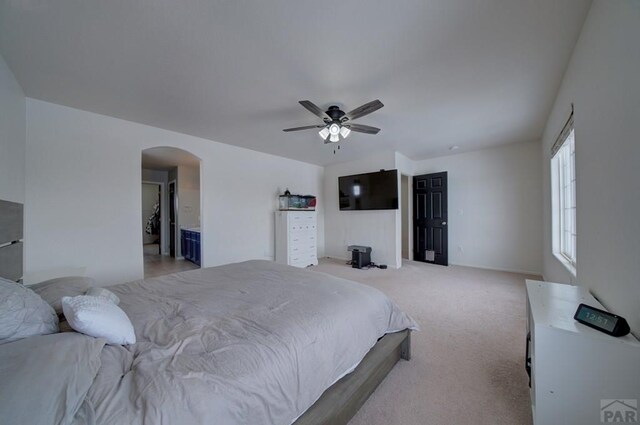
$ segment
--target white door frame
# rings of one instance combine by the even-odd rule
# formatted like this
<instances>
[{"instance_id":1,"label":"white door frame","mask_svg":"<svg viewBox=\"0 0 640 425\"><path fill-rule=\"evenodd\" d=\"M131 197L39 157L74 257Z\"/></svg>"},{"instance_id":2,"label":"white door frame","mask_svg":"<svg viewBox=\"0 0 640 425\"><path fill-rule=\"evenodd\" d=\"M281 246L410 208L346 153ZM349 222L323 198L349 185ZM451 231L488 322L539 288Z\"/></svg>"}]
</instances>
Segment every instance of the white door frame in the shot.
<instances>
[{"instance_id":1,"label":"white door frame","mask_svg":"<svg viewBox=\"0 0 640 425\"><path fill-rule=\"evenodd\" d=\"M160 243L160 250L163 256L166 254L166 232L168 231L166 227L168 227L165 222L164 217L163 211L165 204L166 200L165 189L165 183L156 181L142 180L141 184L152 184L160 186L160 195L161 199L160 212L161 234Z\"/></svg>"},{"instance_id":2,"label":"white door frame","mask_svg":"<svg viewBox=\"0 0 640 425\"><path fill-rule=\"evenodd\" d=\"M407 217L407 239L409 252L408 253L408 259L413 260L414 256L413 237L414 239L413 231L414 233L413 218L413 176L409 174L400 173L401 179L406 176L407 180L407 207L405 212L404 206L400 201L401 207L401 213ZM401 246L403 241L401 236Z\"/></svg>"}]
</instances>

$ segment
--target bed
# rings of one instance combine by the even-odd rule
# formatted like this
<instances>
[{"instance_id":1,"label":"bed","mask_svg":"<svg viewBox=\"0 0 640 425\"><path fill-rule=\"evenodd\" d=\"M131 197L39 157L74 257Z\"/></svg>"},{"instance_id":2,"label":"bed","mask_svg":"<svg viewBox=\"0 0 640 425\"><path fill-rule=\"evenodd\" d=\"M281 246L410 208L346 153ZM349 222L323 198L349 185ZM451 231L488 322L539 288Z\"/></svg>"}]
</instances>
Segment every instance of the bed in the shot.
<instances>
[{"instance_id":1,"label":"bed","mask_svg":"<svg viewBox=\"0 0 640 425\"><path fill-rule=\"evenodd\" d=\"M400 358L410 359L410 331L417 329L415 322L379 291L371 287L324 274L265 261L248 261L217 267L201 269L117 285L108 288L120 298L120 305L132 322L138 342L129 346L96 344L96 339L77 334L74 340L89 346L79 358L91 365L84 377L87 384L77 391L77 402L62 415L78 424L176 424L205 423L228 424L345 424L350 419ZM17 350L20 343L33 359L29 367L46 368L39 374L46 377L56 365L38 360L39 352L22 340L0 346L0 361L4 347ZM72 344L66 343L59 351L70 350L65 358L76 355Z\"/></svg>"}]
</instances>

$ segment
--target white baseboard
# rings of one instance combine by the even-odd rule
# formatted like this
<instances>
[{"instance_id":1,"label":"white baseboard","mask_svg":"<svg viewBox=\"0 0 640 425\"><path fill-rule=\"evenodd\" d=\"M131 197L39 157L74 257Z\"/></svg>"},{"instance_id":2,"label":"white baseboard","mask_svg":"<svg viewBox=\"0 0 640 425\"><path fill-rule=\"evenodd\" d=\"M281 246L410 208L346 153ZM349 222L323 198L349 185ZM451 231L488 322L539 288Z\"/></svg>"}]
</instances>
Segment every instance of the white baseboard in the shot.
<instances>
[{"instance_id":1,"label":"white baseboard","mask_svg":"<svg viewBox=\"0 0 640 425\"><path fill-rule=\"evenodd\" d=\"M318 258L323 258L339 260L344 261L351 261L351 259L346 257L342 257L330 255L326 255Z\"/></svg>"},{"instance_id":2,"label":"white baseboard","mask_svg":"<svg viewBox=\"0 0 640 425\"><path fill-rule=\"evenodd\" d=\"M492 267L488 266L470 264L456 263L450 263L451 266L460 266L465 267L476 268L486 270L506 272L522 274L541 276L545 280L541 272L530 271L526 270L513 269ZM349 258L331 255L327 255L321 258L326 258L344 261L346 262L352 260ZM387 268L398 269L398 268L393 266L389 264ZM412 260L402 259L406 261L416 262L418 261Z\"/></svg>"},{"instance_id":3,"label":"white baseboard","mask_svg":"<svg viewBox=\"0 0 640 425\"><path fill-rule=\"evenodd\" d=\"M344 261L347 262L351 261L351 258L340 257L336 256L331 256L325 255L327 256L319 257L320 258L326 258ZM393 269L397 269L400 268L390 264L387 264L387 268Z\"/></svg>"},{"instance_id":4,"label":"white baseboard","mask_svg":"<svg viewBox=\"0 0 640 425\"><path fill-rule=\"evenodd\" d=\"M453 266L458 266L476 268L486 270L498 271L514 273L531 275L542 276L542 273L533 271L514 269L502 268L471 264L453 263L449 264Z\"/></svg>"}]
</instances>

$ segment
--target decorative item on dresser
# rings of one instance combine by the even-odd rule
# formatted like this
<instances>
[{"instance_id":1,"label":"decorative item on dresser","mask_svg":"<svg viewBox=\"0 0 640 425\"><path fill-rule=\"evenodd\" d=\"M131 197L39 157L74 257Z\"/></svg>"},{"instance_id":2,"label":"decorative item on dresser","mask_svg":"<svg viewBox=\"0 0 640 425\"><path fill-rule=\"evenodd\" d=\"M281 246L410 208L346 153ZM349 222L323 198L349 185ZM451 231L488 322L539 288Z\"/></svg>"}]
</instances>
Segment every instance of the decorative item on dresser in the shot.
<instances>
[{"instance_id":1,"label":"decorative item on dresser","mask_svg":"<svg viewBox=\"0 0 640 425\"><path fill-rule=\"evenodd\" d=\"M276 245L275 258L276 262L297 267L305 267L318 264L317 251L317 219L315 211L276 211Z\"/></svg>"},{"instance_id":2,"label":"decorative item on dresser","mask_svg":"<svg viewBox=\"0 0 640 425\"><path fill-rule=\"evenodd\" d=\"M292 195L287 188L284 194L279 196L279 208L281 211L292 210L307 210L311 211L315 210L316 204L316 197L311 195Z\"/></svg>"}]
</instances>

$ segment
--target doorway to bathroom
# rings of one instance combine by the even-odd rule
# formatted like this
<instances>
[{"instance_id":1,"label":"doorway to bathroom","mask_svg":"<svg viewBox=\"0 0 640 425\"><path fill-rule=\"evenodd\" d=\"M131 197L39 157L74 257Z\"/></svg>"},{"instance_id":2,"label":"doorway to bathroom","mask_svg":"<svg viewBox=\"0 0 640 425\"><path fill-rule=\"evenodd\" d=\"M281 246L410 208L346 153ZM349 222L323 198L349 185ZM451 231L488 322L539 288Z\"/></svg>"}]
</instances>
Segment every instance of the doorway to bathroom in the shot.
<instances>
[{"instance_id":1,"label":"doorway to bathroom","mask_svg":"<svg viewBox=\"0 0 640 425\"><path fill-rule=\"evenodd\" d=\"M146 278L199 268L201 263L201 236L200 219L201 215L200 194L200 159L194 155L181 149L169 147L155 147L142 151L141 171L142 181L141 199L142 203L142 244L144 264L144 277Z\"/></svg>"}]
</instances>

